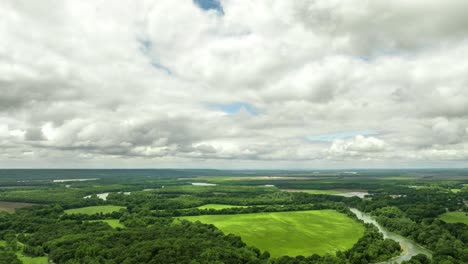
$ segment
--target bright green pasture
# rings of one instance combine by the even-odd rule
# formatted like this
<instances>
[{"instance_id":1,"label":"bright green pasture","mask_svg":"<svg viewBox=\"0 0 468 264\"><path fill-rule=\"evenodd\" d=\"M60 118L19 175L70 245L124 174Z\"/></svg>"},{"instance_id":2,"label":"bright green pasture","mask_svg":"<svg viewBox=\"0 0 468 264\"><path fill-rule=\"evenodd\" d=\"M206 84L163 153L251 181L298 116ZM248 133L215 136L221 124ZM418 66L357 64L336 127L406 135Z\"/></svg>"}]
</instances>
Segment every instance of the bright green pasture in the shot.
<instances>
[{"instance_id":1,"label":"bright green pasture","mask_svg":"<svg viewBox=\"0 0 468 264\"><path fill-rule=\"evenodd\" d=\"M229 205L225 204L206 204L204 205L196 207L199 209L213 209L218 210L230 208L244 208L248 206Z\"/></svg>"},{"instance_id":2,"label":"bright green pasture","mask_svg":"<svg viewBox=\"0 0 468 264\"><path fill-rule=\"evenodd\" d=\"M451 189L450 188L451 192L456 193L462 192L460 191L463 189Z\"/></svg>"},{"instance_id":3,"label":"bright green pasture","mask_svg":"<svg viewBox=\"0 0 468 264\"><path fill-rule=\"evenodd\" d=\"M183 217L181 218L191 221L199 221L205 223L213 224L227 234L232 233L240 236L245 243L258 248L263 251L267 249L273 257L277 257L285 255L294 256L301 255L308 256L315 253L322 255L329 253L333 254L337 250L346 250L352 247L364 233L364 227L359 223L343 214L333 210L311 210L309 211L281 212L227 215L207 215Z\"/></svg>"},{"instance_id":4,"label":"bright green pasture","mask_svg":"<svg viewBox=\"0 0 468 264\"><path fill-rule=\"evenodd\" d=\"M119 206L108 205L106 206L92 206L80 208L65 210L66 215L67 214L82 214L93 215L98 213L102 213L104 214L108 213L117 212L121 209L125 209L125 207Z\"/></svg>"},{"instance_id":5,"label":"bright green pasture","mask_svg":"<svg viewBox=\"0 0 468 264\"><path fill-rule=\"evenodd\" d=\"M448 223L463 223L468 225L468 213L466 212L448 212L439 216L439 218Z\"/></svg>"},{"instance_id":6,"label":"bright green pasture","mask_svg":"<svg viewBox=\"0 0 468 264\"><path fill-rule=\"evenodd\" d=\"M16 254L20 260L23 264L49 264L48 259L46 256L38 257L31 257L23 255L21 252L17 252Z\"/></svg>"},{"instance_id":7,"label":"bright green pasture","mask_svg":"<svg viewBox=\"0 0 468 264\"><path fill-rule=\"evenodd\" d=\"M125 228L125 226L121 223L120 222L118 219L109 219L105 220L93 220L89 222L102 222L106 223L112 227L113 228L118 228L116 227Z\"/></svg>"}]
</instances>

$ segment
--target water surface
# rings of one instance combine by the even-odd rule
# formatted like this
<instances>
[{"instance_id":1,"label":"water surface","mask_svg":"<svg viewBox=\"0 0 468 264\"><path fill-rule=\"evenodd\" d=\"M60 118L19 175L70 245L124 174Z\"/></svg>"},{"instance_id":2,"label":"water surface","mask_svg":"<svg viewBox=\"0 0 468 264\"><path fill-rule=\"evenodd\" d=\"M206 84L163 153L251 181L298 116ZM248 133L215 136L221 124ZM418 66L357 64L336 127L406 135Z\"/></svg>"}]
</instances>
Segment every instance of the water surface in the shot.
<instances>
[{"instance_id":1,"label":"water surface","mask_svg":"<svg viewBox=\"0 0 468 264\"><path fill-rule=\"evenodd\" d=\"M431 258L432 256L431 251L417 244L413 241L407 238L393 232L389 231L383 227L374 219L368 214L362 212L354 208L349 208L358 218L366 223L370 223L377 227L380 232L382 233L384 238L388 238L400 243L403 250L403 252L401 255L381 263L401 263L402 261L406 261L410 259L414 256L419 254L423 254Z\"/></svg>"}]
</instances>

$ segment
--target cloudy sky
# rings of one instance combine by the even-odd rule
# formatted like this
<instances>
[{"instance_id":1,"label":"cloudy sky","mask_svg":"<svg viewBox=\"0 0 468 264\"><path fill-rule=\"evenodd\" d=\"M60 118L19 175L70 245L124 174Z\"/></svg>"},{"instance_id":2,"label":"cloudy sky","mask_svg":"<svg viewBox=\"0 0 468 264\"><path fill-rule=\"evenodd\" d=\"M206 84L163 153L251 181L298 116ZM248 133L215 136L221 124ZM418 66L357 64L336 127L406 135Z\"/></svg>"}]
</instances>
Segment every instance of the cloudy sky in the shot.
<instances>
[{"instance_id":1,"label":"cloudy sky","mask_svg":"<svg viewBox=\"0 0 468 264\"><path fill-rule=\"evenodd\" d=\"M0 167L94 167L261 168L329 168L468 167L468 0L367 0L361 1L339 0L138 0L88 0L84 1L48 0L1 0L0 5Z\"/></svg>"}]
</instances>

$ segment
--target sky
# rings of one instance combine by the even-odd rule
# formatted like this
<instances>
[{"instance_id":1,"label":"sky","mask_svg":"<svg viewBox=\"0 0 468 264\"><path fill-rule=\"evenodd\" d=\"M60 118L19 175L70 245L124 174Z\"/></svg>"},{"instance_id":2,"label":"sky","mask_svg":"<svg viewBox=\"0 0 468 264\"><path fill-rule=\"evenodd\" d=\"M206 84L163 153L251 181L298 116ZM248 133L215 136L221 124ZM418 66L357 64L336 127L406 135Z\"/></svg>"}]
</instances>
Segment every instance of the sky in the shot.
<instances>
[{"instance_id":1,"label":"sky","mask_svg":"<svg viewBox=\"0 0 468 264\"><path fill-rule=\"evenodd\" d=\"M467 0L374 0L358 1L336 0L138 0L79 0L1 0L0 5L0 168L217 168L240 169L295 169L468 167L468 4Z\"/></svg>"}]
</instances>

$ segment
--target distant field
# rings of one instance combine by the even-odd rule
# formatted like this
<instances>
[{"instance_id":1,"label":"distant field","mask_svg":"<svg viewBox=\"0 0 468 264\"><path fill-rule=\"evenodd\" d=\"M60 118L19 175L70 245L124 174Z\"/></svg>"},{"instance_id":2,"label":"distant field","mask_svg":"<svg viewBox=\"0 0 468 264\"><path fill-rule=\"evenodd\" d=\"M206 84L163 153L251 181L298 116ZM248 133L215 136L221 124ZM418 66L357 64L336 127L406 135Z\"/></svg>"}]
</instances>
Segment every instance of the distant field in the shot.
<instances>
[{"instance_id":1,"label":"distant field","mask_svg":"<svg viewBox=\"0 0 468 264\"><path fill-rule=\"evenodd\" d=\"M94 206L65 210L66 215L67 214L85 214L92 215L98 213L103 213L103 214L115 212L119 211L121 209L125 209L125 207L120 206L116 206L108 205L106 206Z\"/></svg>"},{"instance_id":2,"label":"distant field","mask_svg":"<svg viewBox=\"0 0 468 264\"><path fill-rule=\"evenodd\" d=\"M48 259L46 256L38 257L29 257L24 255L20 252L15 253L23 264L49 264Z\"/></svg>"},{"instance_id":3,"label":"distant field","mask_svg":"<svg viewBox=\"0 0 468 264\"><path fill-rule=\"evenodd\" d=\"M25 256L22 252L23 243L18 243L19 247L19 249L16 253L17 256L23 264L49 264L48 259L46 256L40 257L31 257ZM0 240L0 246L5 247L6 245L6 241L2 240Z\"/></svg>"},{"instance_id":4,"label":"distant field","mask_svg":"<svg viewBox=\"0 0 468 264\"><path fill-rule=\"evenodd\" d=\"M337 194L341 194L353 192L367 192L367 190L341 189L329 189L325 190L311 189L281 189L281 191L294 192L303 192L311 194L331 194L329 195Z\"/></svg>"},{"instance_id":5,"label":"distant field","mask_svg":"<svg viewBox=\"0 0 468 264\"><path fill-rule=\"evenodd\" d=\"M462 192L460 191L463 189L451 189L450 188L451 192L456 193Z\"/></svg>"},{"instance_id":6,"label":"distant field","mask_svg":"<svg viewBox=\"0 0 468 264\"><path fill-rule=\"evenodd\" d=\"M30 203L12 202L8 202L0 201L0 211L13 212L14 212L16 208L20 208L27 207L35 205L35 204Z\"/></svg>"},{"instance_id":7,"label":"distant field","mask_svg":"<svg viewBox=\"0 0 468 264\"><path fill-rule=\"evenodd\" d=\"M248 206L229 205L223 204L206 204L204 205L196 207L199 209L212 209L219 210L229 208L244 208Z\"/></svg>"},{"instance_id":8,"label":"distant field","mask_svg":"<svg viewBox=\"0 0 468 264\"><path fill-rule=\"evenodd\" d=\"M439 218L448 223L463 223L468 225L468 213L466 212L448 212L439 216Z\"/></svg>"},{"instance_id":9,"label":"distant field","mask_svg":"<svg viewBox=\"0 0 468 264\"><path fill-rule=\"evenodd\" d=\"M332 254L338 250L346 250L352 247L363 234L364 228L361 224L341 213L331 210L312 210L310 211L280 212L230 215L209 215L182 217L180 218L192 221L198 221L215 225L226 234L232 233L240 236L245 243L256 247L263 251L268 250L273 257L287 255L294 256L301 255L308 256L315 253L322 255L329 253Z\"/></svg>"},{"instance_id":10,"label":"distant field","mask_svg":"<svg viewBox=\"0 0 468 264\"><path fill-rule=\"evenodd\" d=\"M336 194L345 193L348 191L330 190L323 190L305 189L281 189L281 191L292 192L302 192L310 194Z\"/></svg>"},{"instance_id":11,"label":"distant field","mask_svg":"<svg viewBox=\"0 0 468 264\"><path fill-rule=\"evenodd\" d=\"M93 220L89 222L103 222L108 224L113 228L118 228L116 227L125 228L125 226L124 225L120 223L118 219L109 219L107 220Z\"/></svg>"}]
</instances>

